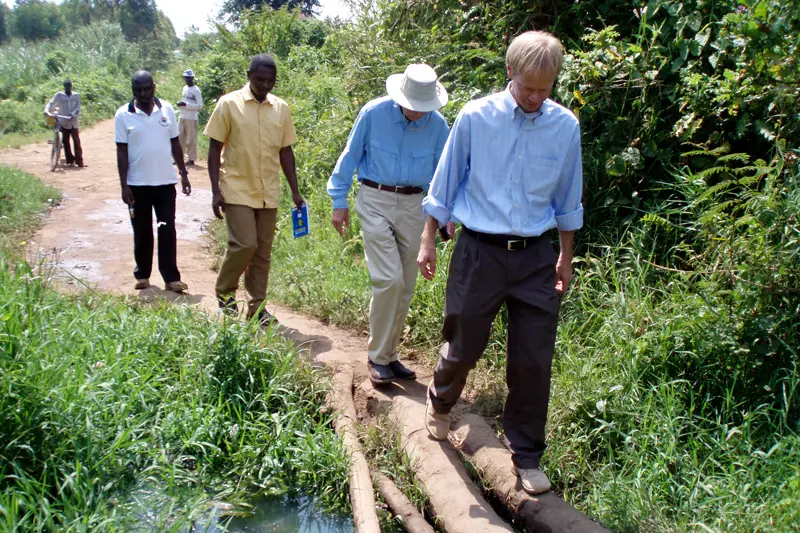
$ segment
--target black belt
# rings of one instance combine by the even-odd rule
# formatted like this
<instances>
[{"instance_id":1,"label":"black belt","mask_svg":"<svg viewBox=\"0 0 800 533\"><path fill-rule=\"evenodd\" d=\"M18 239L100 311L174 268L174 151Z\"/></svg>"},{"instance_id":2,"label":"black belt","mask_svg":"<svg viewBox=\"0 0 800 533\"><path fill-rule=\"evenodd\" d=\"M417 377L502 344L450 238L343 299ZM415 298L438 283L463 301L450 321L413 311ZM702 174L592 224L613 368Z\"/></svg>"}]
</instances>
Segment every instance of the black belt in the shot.
<instances>
[{"instance_id":1,"label":"black belt","mask_svg":"<svg viewBox=\"0 0 800 533\"><path fill-rule=\"evenodd\" d=\"M525 249L539 240L543 237L543 235L528 237L524 237L509 235L483 233L472 230L464 226L462 230L478 241L495 246L503 248L510 251L517 251Z\"/></svg>"},{"instance_id":2,"label":"black belt","mask_svg":"<svg viewBox=\"0 0 800 533\"><path fill-rule=\"evenodd\" d=\"M361 183L369 187L384 191L407 195L419 194L425 192L421 187L401 186L383 185L367 179L362 179Z\"/></svg>"}]
</instances>

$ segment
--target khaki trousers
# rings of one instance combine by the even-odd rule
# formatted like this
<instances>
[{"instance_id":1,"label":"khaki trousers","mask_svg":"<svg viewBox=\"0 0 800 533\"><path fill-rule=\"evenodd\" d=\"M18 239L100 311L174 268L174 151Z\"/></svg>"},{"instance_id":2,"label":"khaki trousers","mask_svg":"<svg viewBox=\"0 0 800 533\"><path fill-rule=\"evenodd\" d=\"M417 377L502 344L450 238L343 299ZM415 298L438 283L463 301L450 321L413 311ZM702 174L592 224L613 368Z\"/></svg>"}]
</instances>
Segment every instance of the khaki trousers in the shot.
<instances>
[{"instance_id":1,"label":"khaki trousers","mask_svg":"<svg viewBox=\"0 0 800 533\"><path fill-rule=\"evenodd\" d=\"M406 195L360 186L355 207L361 223L367 265L372 287L372 297L370 305L370 334L368 344L368 356L373 363L383 365L397 359L396 350L404 328L404 321L409 309L417 277L417 260L425 218L422 204L423 194Z\"/></svg>"},{"instance_id":2,"label":"khaki trousers","mask_svg":"<svg viewBox=\"0 0 800 533\"><path fill-rule=\"evenodd\" d=\"M228 234L228 247L218 274L215 290L217 297L225 298L236 295L241 274L245 275L245 288L248 295L248 315L254 314L266 298L271 259L271 253L275 231L277 213L277 209L256 209L241 205L225 204L225 216Z\"/></svg>"},{"instance_id":3,"label":"khaki trousers","mask_svg":"<svg viewBox=\"0 0 800 533\"><path fill-rule=\"evenodd\" d=\"M183 151L188 160L194 161L197 160L197 142L198 120L182 119L179 119L179 141Z\"/></svg>"}]
</instances>

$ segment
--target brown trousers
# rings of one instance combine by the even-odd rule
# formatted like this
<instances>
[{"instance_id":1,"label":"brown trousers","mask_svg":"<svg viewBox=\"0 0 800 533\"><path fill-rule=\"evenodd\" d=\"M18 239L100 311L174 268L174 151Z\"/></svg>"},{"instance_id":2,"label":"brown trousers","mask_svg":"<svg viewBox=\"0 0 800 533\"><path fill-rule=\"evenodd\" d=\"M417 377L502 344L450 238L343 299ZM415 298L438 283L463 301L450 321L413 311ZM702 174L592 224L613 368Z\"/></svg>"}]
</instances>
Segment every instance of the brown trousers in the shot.
<instances>
[{"instance_id":1,"label":"brown trousers","mask_svg":"<svg viewBox=\"0 0 800 533\"><path fill-rule=\"evenodd\" d=\"M235 295L238 288L240 276L244 273L245 277L244 285L248 295L248 315L253 315L266 298L271 259L271 254L276 225L277 209L256 209L241 205L226 204L225 210L228 238L228 247L218 274L215 291L218 298L225 298Z\"/></svg>"},{"instance_id":2,"label":"brown trousers","mask_svg":"<svg viewBox=\"0 0 800 533\"><path fill-rule=\"evenodd\" d=\"M451 261L447 286L443 335L449 343L438 360L429 392L434 409L441 413L448 413L458 400L465 385L469 371L475 367L488 342L493 321L504 303L508 311L508 329L506 371L508 391L503 417L504 431L509 443L514 464L521 468L538 468L545 448L545 429L549 398L552 360L554 351L559 303L555 290L555 266L557 257L551 243L544 237L520 251L511 251L477 240L461 231Z\"/></svg>"}]
</instances>

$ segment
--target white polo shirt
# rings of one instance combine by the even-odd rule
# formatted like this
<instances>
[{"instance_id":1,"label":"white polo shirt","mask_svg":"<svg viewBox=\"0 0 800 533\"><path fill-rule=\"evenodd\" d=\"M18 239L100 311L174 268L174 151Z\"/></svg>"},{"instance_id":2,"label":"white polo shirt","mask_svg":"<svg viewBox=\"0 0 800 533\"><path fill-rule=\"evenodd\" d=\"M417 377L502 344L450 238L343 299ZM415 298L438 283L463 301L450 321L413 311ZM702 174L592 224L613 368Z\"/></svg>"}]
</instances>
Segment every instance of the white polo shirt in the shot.
<instances>
[{"instance_id":1,"label":"white polo shirt","mask_svg":"<svg viewBox=\"0 0 800 533\"><path fill-rule=\"evenodd\" d=\"M115 114L115 143L128 145L128 174L127 181L129 186L153 186L175 184L179 180L173 167L171 141L179 135L178 125L173 108L168 102L155 99L155 106L149 116L131 102L120 107Z\"/></svg>"}]
</instances>

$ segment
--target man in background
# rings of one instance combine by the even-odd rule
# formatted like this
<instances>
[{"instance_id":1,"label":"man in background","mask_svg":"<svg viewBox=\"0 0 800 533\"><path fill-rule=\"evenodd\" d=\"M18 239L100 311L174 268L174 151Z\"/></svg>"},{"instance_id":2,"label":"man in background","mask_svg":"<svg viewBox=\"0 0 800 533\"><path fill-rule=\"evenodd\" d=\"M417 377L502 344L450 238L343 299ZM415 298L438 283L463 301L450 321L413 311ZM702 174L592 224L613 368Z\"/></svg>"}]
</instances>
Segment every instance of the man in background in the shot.
<instances>
[{"instance_id":1,"label":"man in background","mask_svg":"<svg viewBox=\"0 0 800 533\"><path fill-rule=\"evenodd\" d=\"M155 210L157 221L159 270L165 283L165 290L181 293L189 287L181 279L176 260L177 244L175 223L177 178L172 164L172 160L180 171L182 191L187 196L191 194L191 189L181 147L178 138L178 127L174 111L170 104L155 97L155 85L151 73L142 70L135 73L132 79L133 100L119 108L115 115L115 140L117 147L117 163L123 202L128 205L134 234L135 280L135 290L141 290L150 287L154 243L152 214Z\"/></svg>"},{"instance_id":2,"label":"man in background","mask_svg":"<svg viewBox=\"0 0 800 533\"><path fill-rule=\"evenodd\" d=\"M183 72L183 78L185 82L183 89L181 101L176 104L180 107L179 134L180 143L184 153L188 159L186 166L193 166L197 156L197 147L198 115L203 106L203 102L201 92L194 82L194 75L192 69L188 69Z\"/></svg>"},{"instance_id":3,"label":"man in background","mask_svg":"<svg viewBox=\"0 0 800 533\"><path fill-rule=\"evenodd\" d=\"M62 134L62 141L67 165L71 166L75 163L79 168L84 166L83 156L79 133L79 117L81 109L79 93L73 92L72 80L68 79L63 82L64 91L55 94L45 107L45 114L66 116L71 118L57 118ZM71 147L70 138L72 138L74 145L74 155Z\"/></svg>"},{"instance_id":4,"label":"man in background","mask_svg":"<svg viewBox=\"0 0 800 533\"><path fill-rule=\"evenodd\" d=\"M397 351L414 290L417 276L416 260L425 219L422 203L450 130L444 118L437 110L447 103L448 97L434 70L426 64L411 64L404 73L391 75L386 82L387 95L370 101L361 110L352 129L346 145L328 182L328 192L333 201L333 225L341 235L349 222L348 194L357 167L359 186L356 208L362 228L364 247L372 288L370 308L370 332L368 344L368 368L372 384L390 383L396 379L416 379L415 372L399 362Z\"/></svg>"},{"instance_id":5,"label":"man in background","mask_svg":"<svg viewBox=\"0 0 800 533\"><path fill-rule=\"evenodd\" d=\"M212 209L216 217L222 219L224 212L228 234L228 247L218 274L215 290L221 312L232 315L237 312L235 296L242 273L248 298L247 319L255 318L266 328L278 322L264 307L268 283L280 192L279 169L283 171L292 194L292 202L299 208L305 203L298 189L294 154L292 148L297 139L288 103L271 93L276 81L277 69L274 59L265 53L252 58L247 74L248 84L220 98L205 128L205 134L210 137L208 167L212 191Z\"/></svg>"}]
</instances>

